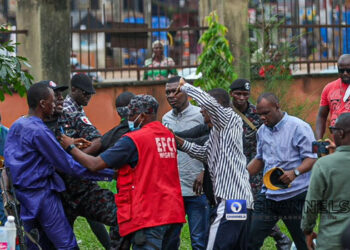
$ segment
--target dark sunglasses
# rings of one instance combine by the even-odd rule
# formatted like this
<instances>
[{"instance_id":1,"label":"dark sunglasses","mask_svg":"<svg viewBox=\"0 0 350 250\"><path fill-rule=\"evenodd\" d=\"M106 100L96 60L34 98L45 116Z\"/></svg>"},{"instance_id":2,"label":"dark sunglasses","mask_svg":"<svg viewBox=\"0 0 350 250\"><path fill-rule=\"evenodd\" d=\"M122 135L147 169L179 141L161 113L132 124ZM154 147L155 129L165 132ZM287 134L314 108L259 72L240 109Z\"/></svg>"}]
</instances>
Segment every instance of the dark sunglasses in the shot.
<instances>
[{"instance_id":1,"label":"dark sunglasses","mask_svg":"<svg viewBox=\"0 0 350 250\"><path fill-rule=\"evenodd\" d=\"M342 74L346 72L345 71L349 74L350 74L350 68L338 68L338 72Z\"/></svg>"},{"instance_id":2,"label":"dark sunglasses","mask_svg":"<svg viewBox=\"0 0 350 250\"><path fill-rule=\"evenodd\" d=\"M337 130L343 130L345 132L349 132L349 130L343 128L339 128L332 126L330 126L329 129L331 134L335 134L333 133Z\"/></svg>"}]
</instances>

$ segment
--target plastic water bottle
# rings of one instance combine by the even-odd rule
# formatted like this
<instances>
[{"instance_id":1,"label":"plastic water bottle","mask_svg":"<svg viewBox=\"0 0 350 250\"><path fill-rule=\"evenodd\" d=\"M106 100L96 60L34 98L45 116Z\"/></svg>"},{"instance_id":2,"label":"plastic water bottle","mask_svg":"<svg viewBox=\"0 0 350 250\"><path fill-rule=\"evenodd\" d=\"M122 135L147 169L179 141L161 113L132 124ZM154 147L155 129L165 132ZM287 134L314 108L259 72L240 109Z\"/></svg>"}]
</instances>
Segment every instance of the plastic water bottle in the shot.
<instances>
[{"instance_id":1,"label":"plastic water bottle","mask_svg":"<svg viewBox=\"0 0 350 250\"><path fill-rule=\"evenodd\" d=\"M7 250L8 248L7 230L4 226L0 226L0 250Z\"/></svg>"},{"instance_id":2,"label":"plastic water bottle","mask_svg":"<svg viewBox=\"0 0 350 250\"><path fill-rule=\"evenodd\" d=\"M6 222L4 227L6 228L7 232L8 248L6 249L11 250L15 250L16 246L16 227L15 220L14 216L8 216L7 218L7 222Z\"/></svg>"}]
</instances>

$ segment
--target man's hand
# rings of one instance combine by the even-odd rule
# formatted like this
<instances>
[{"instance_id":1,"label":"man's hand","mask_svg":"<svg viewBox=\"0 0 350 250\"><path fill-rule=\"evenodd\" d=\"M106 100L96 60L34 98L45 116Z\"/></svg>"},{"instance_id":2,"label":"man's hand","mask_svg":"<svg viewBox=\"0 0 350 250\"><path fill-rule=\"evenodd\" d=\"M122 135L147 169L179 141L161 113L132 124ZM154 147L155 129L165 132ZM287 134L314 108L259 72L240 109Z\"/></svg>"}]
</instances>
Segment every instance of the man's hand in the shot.
<instances>
[{"instance_id":1,"label":"man's hand","mask_svg":"<svg viewBox=\"0 0 350 250\"><path fill-rule=\"evenodd\" d=\"M286 184L290 184L296 177L295 174L293 170L288 170L290 171L285 171L283 175L280 178L281 181Z\"/></svg>"},{"instance_id":2,"label":"man's hand","mask_svg":"<svg viewBox=\"0 0 350 250\"><path fill-rule=\"evenodd\" d=\"M67 136L68 135L62 134L61 135L59 139L60 143L64 150L65 149L70 145L73 144L75 144L74 141L76 141L72 138Z\"/></svg>"},{"instance_id":3,"label":"man's hand","mask_svg":"<svg viewBox=\"0 0 350 250\"><path fill-rule=\"evenodd\" d=\"M325 147L328 149L329 153L330 154L334 153L336 148L336 147L335 143L330 139L328 138L324 140L330 143L328 146Z\"/></svg>"},{"instance_id":4,"label":"man's hand","mask_svg":"<svg viewBox=\"0 0 350 250\"><path fill-rule=\"evenodd\" d=\"M308 250L314 250L316 247L313 241L313 239L317 238L317 234L314 232L309 233L311 234L306 234L305 232L305 237Z\"/></svg>"},{"instance_id":5,"label":"man's hand","mask_svg":"<svg viewBox=\"0 0 350 250\"><path fill-rule=\"evenodd\" d=\"M180 137L176 135L174 135L175 139L178 149L182 147L184 143L184 139L183 139Z\"/></svg>"},{"instance_id":6,"label":"man's hand","mask_svg":"<svg viewBox=\"0 0 350 250\"><path fill-rule=\"evenodd\" d=\"M196 195L200 195L202 194L203 186L204 171L202 171L197 177L194 182L193 186L193 190Z\"/></svg>"},{"instance_id":7,"label":"man's hand","mask_svg":"<svg viewBox=\"0 0 350 250\"><path fill-rule=\"evenodd\" d=\"M181 77L179 83L179 84L175 92L175 96L176 95L181 92L181 87L186 83L184 79Z\"/></svg>"},{"instance_id":8,"label":"man's hand","mask_svg":"<svg viewBox=\"0 0 350 250\"><path fill-rule=\"evenodd\" d=\"M83 138L76 138L75 140L74 138L74 143L79 149L83 149L89 147L91 144L91 142Z\"/></svg>"}]
</instances>

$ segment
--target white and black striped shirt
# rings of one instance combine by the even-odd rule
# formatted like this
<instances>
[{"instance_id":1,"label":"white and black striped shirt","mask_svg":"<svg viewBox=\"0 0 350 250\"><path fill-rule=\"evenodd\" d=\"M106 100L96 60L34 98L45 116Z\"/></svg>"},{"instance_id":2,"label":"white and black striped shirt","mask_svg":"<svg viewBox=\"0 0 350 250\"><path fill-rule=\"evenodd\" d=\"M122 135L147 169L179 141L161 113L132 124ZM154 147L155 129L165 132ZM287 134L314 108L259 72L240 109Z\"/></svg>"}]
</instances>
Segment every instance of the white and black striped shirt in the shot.
<instances>
[{"instance_id":1,"label":"white and black striped shirt","mask_svg":"<svg viewBox=\"0 0 350 250\"><path fill-rule=\"evenodd\" d=\"M231 108L224 108L211 96L207 93L187 83L181 87L181 91L185 92L195 100L202 107L209 113L213 127L210 133L209 139L203 147L196 144L185 141L181 148L191 156L208 163L210 175L213 182L214 192L215 196L226 200L231 199L241 199L247 201L247 207L250 209L253 199L249 182L249 174L246 168L246 159L243 153L243 145L242 138L243 128L242 130L243 122L239 115L234 112Z\"/></svg>"}]
</instances>

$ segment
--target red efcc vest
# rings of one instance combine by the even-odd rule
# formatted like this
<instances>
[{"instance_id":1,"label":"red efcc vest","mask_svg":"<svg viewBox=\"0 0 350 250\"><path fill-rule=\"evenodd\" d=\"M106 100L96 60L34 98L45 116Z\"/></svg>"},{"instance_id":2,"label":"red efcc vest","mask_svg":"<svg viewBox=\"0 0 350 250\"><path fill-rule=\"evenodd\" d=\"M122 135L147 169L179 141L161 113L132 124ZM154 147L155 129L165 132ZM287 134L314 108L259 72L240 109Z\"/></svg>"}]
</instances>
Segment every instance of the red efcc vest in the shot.
<instances>
[{"instance_id":1,"label":"red efcc vest","mask_svg":"<svg viewBox=\"0 0 350 250\"><path fill-rule=\"evenodd\" d=\"M118 192L115 196L117 208L117 215L119 228L121 236L125 236L140 229L175 223L185 223L185 213L183 200L181 190L177 162L177 152L175 139L172 133L158 121L147 124L137 131L127 133L126 136L132 139L136 146L138 151L138 162L134 169L127 165L118 170L117 186Z\"/></svg>"}]
</instances>

